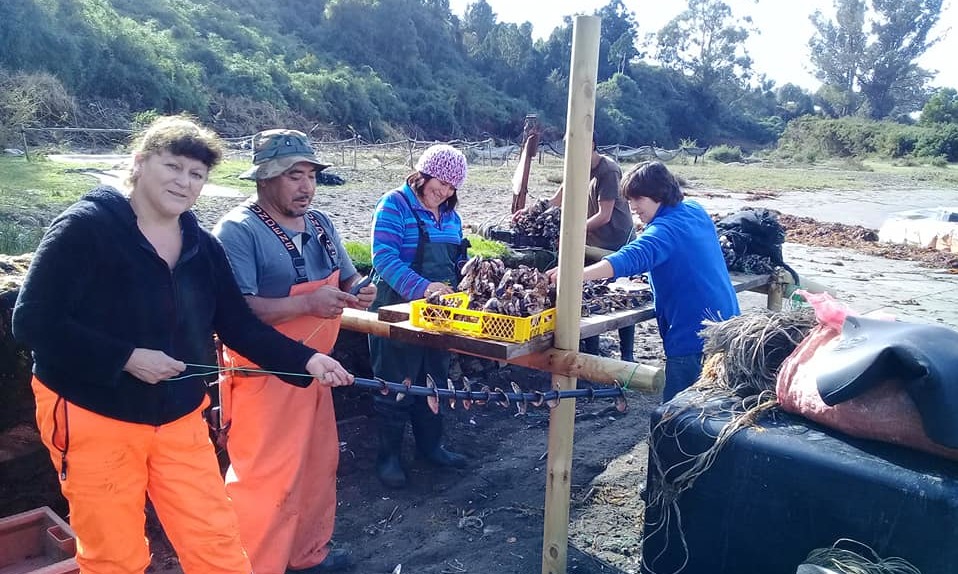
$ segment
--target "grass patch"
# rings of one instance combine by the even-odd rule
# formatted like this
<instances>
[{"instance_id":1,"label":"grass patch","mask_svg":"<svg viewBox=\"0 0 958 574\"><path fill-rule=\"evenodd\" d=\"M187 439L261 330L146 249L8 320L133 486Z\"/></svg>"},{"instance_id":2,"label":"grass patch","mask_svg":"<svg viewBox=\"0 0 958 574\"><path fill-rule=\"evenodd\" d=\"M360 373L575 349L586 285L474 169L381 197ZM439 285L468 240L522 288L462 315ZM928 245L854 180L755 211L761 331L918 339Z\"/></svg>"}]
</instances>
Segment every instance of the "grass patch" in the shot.
<instances>
[{"instance_id":1,"label":"grass patch","mask_svg":"<svg viewBox=\"0 0 958 574\"><path fill-rule=\"evenodd\" d=\"M0 222L0 254L9 255L18 255L34 251L39 244L44 232L43 228L39 227L30 227L11 222Z\"/></svg>"},{"instance_id":2,"label":"grass patch","mask_svg":"<svg viewBox=\"0 0 958 574\"><path fill-rule=\"evenodd\" d=\"M776 191L794 191L830 189L861 189L866 186L859 171L836 170L815 166L805 166L773 167L761 164L733 165L707 163L695 165L680 165L670 166L676 174L688 182L690 190L702 187L742 192L771 190Z\"/></svg>"},{"instance_id":3,"label":"grass patch","mask_svg":"<svg viewBox=\"0 0 958 574\"><path fill-rule=\"evenodd\" d=\"M688 182L691 192L698 188L710 188L741 192L770 190L775 191L813 191L831 189L843 189L847 190L866 189L899 188L906 189L918 187L950 188L958 184L958 170L950 168L897 166L888 162L868 161L843 161L839 160L812 165L759 163L744 165L728 165L713 163L686 165L677 163L668 165L672 171Z\"/></svg>"},{"instance_id":4,"label":"grass patch","mask_svg":"<svg viewBox=\"0 0 958 574\"><path fill-rule=\"evenodd\" d=\"M0 157L0 221L20 223L27 226L43 226L48 224L58 213L96 185L96 180L92 176L74 172L77 166L48 161L42 157L34 157L29 162L21 157Z\"/></svg>"},{"instance_id":5,"label":"grass patch","mask_svg":"<svg viewBox=\"0 0 958 574\"><path fill-rule=\"evenodd\" d=\"M215 167L210 174L209 183L221 186L235 188L241 191L251 193L255 190L255 182L241 179L237 177L252 166L250 159L226 159Z\"/></svg>"},{"instance_id":6,"label":"grass patch","mask_svg":"<svg viewBox=\"0 0 958 574\"><path fill-rule=\"evenodd\" d=\"M501 259L508 256L512 250L504 243L484 238L478 235L470 235L466 238L470 241L470 247L468 251L468 256L471 257L478 255L485 258L496 258Z\"/></svg>"},{"instance_id":7,"label":"grass patch","mask_svg":"<svg viewBox=\"0 0 958 574\"><path fill-rule=\"evenodd\" d=\"M865 164L871 168L874 173L887 178L899 179L908 183L912 186L916 185L938 187L958 187L958 168L953 164L947 164L943 166L924 165L916 166L903 165L896 163L866 161Z\"/></svg>"},{"instance_id":8,"label":"grass patch","mask_svg":"<svg viewBox=\"0 0 958 574\"><path fill-rule=\"evenodd\" d=\"M350 258L360 274L364 275L370 273L372 267L371 256L371 247L367 242L351 241L345 241L343 244Z\"/></svg>"},{"instance_id":9,"label":"grass patch","mask_svg":"<svg viewBox=\"0 0 958 574\"><path fill-rule=\"evenodd\" d=\"M468 235L471 246L467 254L471 257L477 255L489 258L500 258L507 257L511 252L508 246L503 243L486 239L478 235ZM371 247L367 242L353 241L345 241L344 246L350 258L360 273L368 274L372 268L371 255Z\"/></svg>"}]
</instances>

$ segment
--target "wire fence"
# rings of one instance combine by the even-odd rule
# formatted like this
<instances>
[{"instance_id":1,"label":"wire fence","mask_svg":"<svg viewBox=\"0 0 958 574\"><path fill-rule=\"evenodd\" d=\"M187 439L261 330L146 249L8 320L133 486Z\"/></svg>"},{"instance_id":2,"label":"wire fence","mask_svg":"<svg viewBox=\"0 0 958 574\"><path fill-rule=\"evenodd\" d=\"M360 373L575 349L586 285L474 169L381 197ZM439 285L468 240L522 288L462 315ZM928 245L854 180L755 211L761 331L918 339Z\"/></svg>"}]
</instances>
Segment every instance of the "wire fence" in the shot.
<instances>
[{"instance_id":1,"label":"wire fence","mask_svg":"<svg viewBox=\"0 0 958 574\"><path fill-rule=\"evenodd\" d=\"M432 141L409 139L400 139L383 142L369 142L357 136L339 140L310 140L313 147L323 159L338 160L337 165L359 169L365 158L373 167L404 166L411 169L422 152L431 145L443 143L460 149L473 164L492 166L503 166L519 159L521 149L519 144L507 143L501 146L493 137L475 141L464 140ZM127 145L134 130L127 129L72 127L22 127L20 131L23 157L30 160L30 146L27 134L63 134L68 136L63 144L77 143L82 146L96 149L115 148ZM668 162L680 157L692 158L694 163L706 153L708 148L683 146L675 149L666 149L651 145L635 147L616 144L597 147L600 152L613 157L617 162L630 161L658 160ZM541 164L545 155L564 158L565 146L563 140L539 143L538 160ZM223 138L231 154L250 152L253 134L236 137Z\"/></svg>"}]
</instances>

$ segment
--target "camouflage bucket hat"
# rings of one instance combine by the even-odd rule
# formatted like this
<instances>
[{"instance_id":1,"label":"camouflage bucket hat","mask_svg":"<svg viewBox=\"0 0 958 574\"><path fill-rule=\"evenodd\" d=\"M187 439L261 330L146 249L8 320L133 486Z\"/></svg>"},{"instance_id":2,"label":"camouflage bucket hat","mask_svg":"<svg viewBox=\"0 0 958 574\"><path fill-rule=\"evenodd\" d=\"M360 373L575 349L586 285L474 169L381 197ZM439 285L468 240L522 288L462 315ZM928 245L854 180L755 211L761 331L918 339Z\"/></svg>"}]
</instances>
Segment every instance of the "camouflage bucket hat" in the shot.
<instances>
[{"instance_id":1,"label":"camouflage bucket hat","mask_svg":"<svg viewBox=\"0 0 958 574\"><path fill-rule=\"evenodd\" d=\"M274 129L257 133L252 137L253 157L253 167L241 174L238 178L250 180L258 180L267 179L281 175L298 163L307 162L316 166L317 172L325 169L331 166L319 161L305 134L299 131L283 129Z\"/></svg>"}]
</instances>

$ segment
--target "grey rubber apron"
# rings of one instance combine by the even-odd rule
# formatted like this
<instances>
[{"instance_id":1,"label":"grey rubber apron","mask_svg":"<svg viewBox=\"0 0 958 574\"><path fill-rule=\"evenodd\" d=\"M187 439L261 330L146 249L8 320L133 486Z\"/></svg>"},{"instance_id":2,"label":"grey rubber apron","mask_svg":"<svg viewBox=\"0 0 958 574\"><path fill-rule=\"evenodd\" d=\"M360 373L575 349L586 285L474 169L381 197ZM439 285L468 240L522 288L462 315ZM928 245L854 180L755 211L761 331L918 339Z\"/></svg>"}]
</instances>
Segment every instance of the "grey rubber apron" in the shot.
<instances>
[{"instance_id":1,"label":"grey rubber apron","mask_svg":"<svg viewBox=\"0 0 958 574\"><path fill-rule=\"evenodd\" d=\"M370 335L371 368L375 375L391 382L399 382L408 377L417 385L425 385L425 376L428 372L438 384L444 387L448 375L450 356L449 352L423 346L397 342L386 338ZM426 223L410 205L411 210L417 221L418 231L418 242L415 257L411 267L415 272L431 282L442 282L455 286L459 281L458 262L466 244L456 244L431 242ZM383 306L406 302L377 272L374 277L378 295L369 310L375 310ZM409 205L408 200L401 191L397 191L405 202ZM388 399L395 402L393 396Z\"/></svg>"}]
</instances>

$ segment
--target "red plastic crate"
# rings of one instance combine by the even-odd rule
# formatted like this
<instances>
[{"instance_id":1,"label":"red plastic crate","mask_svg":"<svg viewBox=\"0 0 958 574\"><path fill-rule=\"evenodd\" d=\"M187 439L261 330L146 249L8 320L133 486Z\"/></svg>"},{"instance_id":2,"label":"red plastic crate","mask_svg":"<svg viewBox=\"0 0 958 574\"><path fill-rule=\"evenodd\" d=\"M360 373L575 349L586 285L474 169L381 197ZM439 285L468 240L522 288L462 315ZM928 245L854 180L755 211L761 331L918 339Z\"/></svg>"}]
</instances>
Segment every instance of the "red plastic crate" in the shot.
<instances>
[{"instance_id":1,"label":"red plastic crate","mask_svg":"<svg viewBox=\"0 0 958 574\"><path fill-rule=\"evenodd\" d=\"M79 568L75 560L76 546L75 536L69 525L46 506L0 519L0 574L79 574Z\"/></svg>"}]
</instances>

